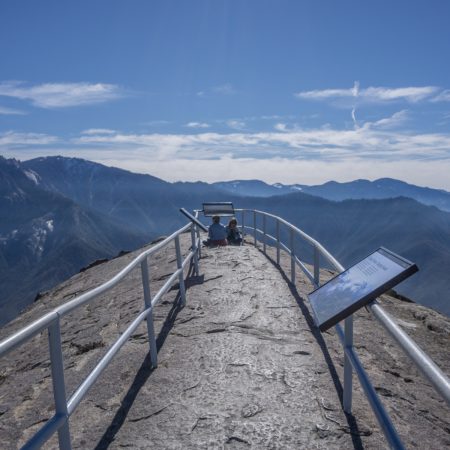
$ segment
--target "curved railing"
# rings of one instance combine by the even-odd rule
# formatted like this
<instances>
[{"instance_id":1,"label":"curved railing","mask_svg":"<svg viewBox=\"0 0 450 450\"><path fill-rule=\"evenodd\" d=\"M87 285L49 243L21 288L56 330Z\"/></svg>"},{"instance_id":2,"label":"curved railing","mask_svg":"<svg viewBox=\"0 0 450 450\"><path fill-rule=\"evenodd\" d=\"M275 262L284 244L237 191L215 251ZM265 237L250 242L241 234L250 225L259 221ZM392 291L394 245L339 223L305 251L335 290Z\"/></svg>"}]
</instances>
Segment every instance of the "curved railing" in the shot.
<instances>
[{"instance_id":1,"label":"curved railing","mask_svg":"<svg viewBox=\"0 0 450 450\"><path fill-rule=\"evenodd\" d=\"M338 274L346 269L318 242L298 228L280 217L263 211L247 209L237 209L241 214L241 225L244 232L249 231L253 236L255 246L258 246L258 236L262 242L264 254L269 240L276 248L277 264L280 265L280 249L284 250L291 256L291 283L295 283L295 269L298 265L314 286L319 288L320 258L325 259ZM353 315L345 319L345 329L339 323L335 327L344 349L344 381L343 404L344 409L347 413L351 413L352 403L352 372L356 373L367 398L391 447L400 449L404 447L391 421L353 347ZM436 390L450 406L450 380L422 349L396 324L394 320L375 300L369 304L368 308L374 316L383 326ZM295 253L295 239L296 235L312 246L313 250L313 274ZM284 226L289 235L289 244L283 242L280 238L280 226ZM267 231L267 219L273 220L275 225L275 236L270 235ZM262 223L262 229L257 227L257 217L261 217ZM247 217L252 225L247 225Z\"/></svg>"},{"instance_id":2,"label":"curved railing","mask_svg":"<svg viewBox=\"0 0 450 450\"><path fill-rule=\"evenodd\" d=\"M199 234L195 229L193 225L189 223L159 243L139 255L110 280L62 305L4 340L0 344L0 357L26 342L38 333L46 329L48 330L50 359L55 407L55 415L22 447L28 449L40 448L57 430L60 449L71 449L71 443L68 419L75 410L88 391L121 348L134 332L143 320L147 320L147 329L150 348L151 366L157 367L157 348L153 325L153 309L177 279L179 283L181 303L185 305L184 267L193 260L194 271L198 276L198 260L200 247ZM138 265L140 265L144 296L144 308L134 319L79 386L69 399L66 398L66 392L61 341L60 321L62 317L110 290L118 284ZM148 259L174 240L177 265L177 269L167 280L157 293L152 298L150 290ZM190 251L183 260L182 256L179 235L190 230L192 245Z\"/></svg>"}]
</instances>

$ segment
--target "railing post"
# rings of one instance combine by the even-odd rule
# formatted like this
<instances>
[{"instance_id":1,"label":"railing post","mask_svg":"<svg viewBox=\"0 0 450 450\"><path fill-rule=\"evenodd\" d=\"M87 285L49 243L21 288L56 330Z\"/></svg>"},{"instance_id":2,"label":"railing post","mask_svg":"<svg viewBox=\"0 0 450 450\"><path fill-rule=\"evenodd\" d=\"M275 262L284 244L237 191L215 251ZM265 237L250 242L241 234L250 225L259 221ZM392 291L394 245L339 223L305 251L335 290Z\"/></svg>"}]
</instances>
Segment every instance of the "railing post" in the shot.
<instances>
[{"instance_id":1,"label":"railing post","mask_svg":"<svg viewBox=\"0 0 450 450\"><path fill-rule=\"evenodd\" d=\"M175 244L177 263L177 268L181 270L179 276L179 285L181 301L181 304L184 305L186 304L186 296L185 292L184 275L182 268L182 259L179 235L177 235L175 239Z\"/></svg>"},{"instance_id":2,"label":"railing post","mask_svg":"<svg viewBox=\"0 0 450 450\"><path fill-rule=\"evenodd\" d=\"M196 226L196 228L195 226L196 231L198 246L197 250L198 252L198 259L201 259L201 243L200 232L200 228Z\"/></svg>"},{"instance_id":3,"label":"railing post","mask_svg":"<svg viewBox=\"0 0 450 450\"><path fill-rule=\"evenodd\" d=\"M350 359L344 351L344 379L343 402L343 408L345 412L350 414L352 409L352 375L353 371ZM353 314L345 319L345 335L344 340L345 348L353 346Z\"/></svg>"},{"instance_id":4,"label":"railing post","mask_svg":"<svg viewBox=\"0 0 450 450\"><path fill-rule=\"evenodd\" d=\"M196 238L195 233L195 227L193 224L191 227L191 247L194 254L193 253L194 266L194 270L195 276L198 276L199 274L198 255L198 251Z\"/></svg>"},{"instance_id":5,"label":"railing post","mask_svg":"<svg viewBox=\"0 0 450 450\"><path fill-rule=\"evenodd\" d=\"M243 209L241 212L241 219L242 235L242 239L246 238L245 237L245 212Z\"/></svg>"},{"instance_id":6,"label":"railing post","mask_svg":"<svg viewBox=\"0 0 450 450\"><path fill-rule=\"evenodd\" d=\"M314 248L314 282L317 288L320 284L320 253L317 247L315 245Z\"/></svg>"},{"instance_id":7,"label":"railing post","mask_svg":"<svg viewBox=\"0 0 450 450\"><path fill-rule=\"evenodd\" d=\"M254 244L256 248L257 246L257 227L256 215L256 211L253 212L253 216L254 234Z\"/></svg>"},{"instance_id":8,"label":"railing post","mask_svg":"<svg viewBox=\"0 0 450 450\"><path fill-rule=\"evenodd\" d=\"M65 387L63 359L61 343L60 322L59 318L49 325L48 330L49 347L54 398L55 404L55 414L65 416L65 422L58 430L59 447L63 450L71 450L70 432L69 428L67 404Z\"/></svg>"},{"instance_id":9,"label":"railing post","mask_svg":"<svg viewBox=\"0 0 450 450\"><path fill-rule=\"evenodd\" d=\"M263 214L263 250L265 254L266 252L266 216L267 215Z\"/></svg>"},{"instance_id":10,"label":"railing post","mask_svg":"<svg viewBox=\"0 0 450 450\"><path fill-rule=\"evenodd\" d=\"M278 219L276 221L276 231L277 249L277 264L280 265L280 223Z\"/></svg>"},{"instance_id":11,"label":"railing post","mask_svg":"<svg viewBox=\"0 0 450 450\"><path fill-rule=\"evenodd\" d=\"M291 280L292 284L295 284L295 274L296 276L295 269L295 251L294 244L295 246L294 239L294 231L291 227L290 232L290 241L291 261Z\"/></svg>"},{"instance_id":12,"label":"railing post","mask_svg":"<svg viewBox=\"0 0 450 450\"><path fill-rule=\"evenodd\" d=\"M149 344L150 350L150 354L151 366L156 369L157 365L157 348L154 330L153 315L153 308L151 302L151 295L148 268L147 257L141 263L141 272L143 287L145 308L150 310L149 314L148 314L146 319Z\"/></svg>"}]
</instances>

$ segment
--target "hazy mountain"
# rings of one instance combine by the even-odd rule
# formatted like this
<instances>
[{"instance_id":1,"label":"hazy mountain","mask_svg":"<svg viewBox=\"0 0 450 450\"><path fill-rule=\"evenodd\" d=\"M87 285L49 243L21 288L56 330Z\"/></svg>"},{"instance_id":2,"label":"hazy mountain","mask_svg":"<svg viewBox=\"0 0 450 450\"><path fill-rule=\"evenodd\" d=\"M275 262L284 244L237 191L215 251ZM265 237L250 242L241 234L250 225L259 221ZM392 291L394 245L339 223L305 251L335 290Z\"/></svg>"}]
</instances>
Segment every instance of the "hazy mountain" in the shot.
<instances>
[{"instance_id":1,"label":"hazy mountain","mask_svg":"<svg viewBox=\"0 0 450 450\"><path fill-rule=\"evenodd\" d=\"M15 316L17 311L32 302L38 292L49 288L77 272L82 267L99 258L116 256L120 250L133 250L148 241L144 233L115 223L103 215L85 209L79 205L57 193L45 191L39 187L39 175L29 170L25 170L19 162L0 157L0 267L1 271L0 284L0 307L2 311L0 325Z\"/></svg>"},{"instance_id":2,"label":"hazy mountain","mask_svg":"<svg viewBox=\"0 0 450 450\"><path fill-rule=\"evenodd\" d=\"M411 198L426 205L430 205L435 206L444 211L450 211L450 192L412 185L399 180L388 178L384 178L373 181L365 180L357 180L345 183L340 183L332 181L319 185L310 186L299 184L289 185L285 185L278 183L270 185L258 180L239 180L224 182L213 183L213 186L231 193L242 196L251 196L264 197L287 194L299 191L331 200L338 201L349 199L382 199L393 198L402 196Z\"/></svg>"},{"instance_id":3,"label":"hazy mountain","mask_svg":"<svg viewBox=\"0 0 450 450\"><path fill-rule=\"evenodd\" d=\"M417 263L421 271L397 289L402 293L419 302L433 307L450 315L449 295L450 249L450 214L406 198L371 200L349 200L337 202L299 192L287 195L266 197L239 196L235 193L224 191L218 184L194 183L169 183L148 175L141 175L75 158L50 157L40 158L22 163L11 160L0 159L0 206L1 216L0 223L2 286L21 286L2 297L2 305L6 302L21 304L37 292L61 281L74 271L96 259L117 254L118 250L134 248L150 238L169 234L187 221L178 211L181 206L189 209L200 208L203 201L233 201L236 206L272 211L298 226L323 244L346 266L355 262L380 246L384 246ZM268 186L258 181L249 181L246 186L254 185L253 193ZM311 255L299 245L300 256L308 261ZM268 187L285 193L285 187ZM268 231L273 231L273 225L268 220Z\"/></svg>"},{"instance_id":4,"label":"hazy mountain","mask_svg":"<svg viewBox=\"0 0 450 450\"><path fill-rule=\"evenodd\" d=\"M40 186L51 192L57 192L69 198L82 206L99 212L110 218L120 222L125 226L135 228L153 237L157 237L175 230L185 223L184 217L178 212L181 206L191 209L201 207L201 202L210 200L227 199L227 194L213 188L205 183L179 183L173 184L149 175L138 174L76 158L65 158L60 156L33 159L22 163L24 168L29 171L33 171L39 179Z\"/></svg>"},{"instance_id":5,"label":"hazy mountain","mask_svg":"<svg viewBox=\"0 0 450 450\"><path fill-rule=\"evenodd\" d=\"M346 183L340 183L332 181L326 183L322 185L304 187L304 192L332 200L359 199L377 199L392 198L401 196L411 198L426 205L430 205L435 206L444 211L450 211L450 192L412 185L395 179L387 178L383 178L374 181L362 180L357 180Z\"/></svg>"}]
</instances>

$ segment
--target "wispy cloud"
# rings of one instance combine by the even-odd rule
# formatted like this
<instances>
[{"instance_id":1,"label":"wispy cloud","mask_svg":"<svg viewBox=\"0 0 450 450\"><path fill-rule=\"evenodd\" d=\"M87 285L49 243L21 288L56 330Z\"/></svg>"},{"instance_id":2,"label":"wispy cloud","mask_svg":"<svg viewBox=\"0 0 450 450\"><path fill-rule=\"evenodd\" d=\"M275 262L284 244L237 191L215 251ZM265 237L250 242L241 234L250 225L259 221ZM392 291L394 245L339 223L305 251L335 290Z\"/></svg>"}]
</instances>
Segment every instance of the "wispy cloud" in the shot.
<instances>
[{"instance_id":1,"label":"wispy cloud","mask_svg":"<svg viewBox=\"0 0 450 450\"><path fill-rule=\"evenodd\" d=\"M186 124L185 123L185 127L199 129L203 129L208 128L211 126L207 123L201 122L190 122Z\"/></svg>"},{"instance_id":2,"label":"wispy cloud","mask_svg":"<svg viewBox=\"0 0 450 450\"><path fill-rule=\"evenodd\" d=\"M425 99L429 100L438 93L440 89L434 86L412 87L391 88L383 87L369 87L364 89L360 89L359 82L355 82L354 87L346 89L332 89L305 91L294 94L297 98L301 99L321 101L341 99L349 99L357 97L359 102L370 103L378 103L400 101L404 101L412 103L416 103Z\"/></svg>"},{"instance_id":3,"label":"wispy cloud","mask_svg":"<svg viewBox=\"0 0 450 450\"><path fill-rule=\"evenodd\" d=\"M0 133L0 151L6 150L9 148L25 147L38 145L39 146L54 144L60 140L57 137L45 134L39 133L23 133L11 131L7 131L9 132Z\"/></svg>"},{"instance_id":4,"label":"wispy cloud","mask_svg":"<svg viewBox=\"0 0 450 450\"><path fill-rule=\"evenodd\" d=\"M237 132L226 134L212 132L192 134L130 134L118 133L114 134L82 135L71 143L82 146L98 146L103 149L109 147L116 152L120 150L128 155L131 148L135 151L159 160L178 158L217 159L222 157L271 159L277 157L300 160L346 161L362 159L376 161L427 160L433 159L450 161L450 135L445 133L430 133L414 134L393 129L394 125L407 119L407 111L401 111L389 117L375 122L367 122L358 128L351 130L341 130L328 127L310 129L288 128L281 124L276 131L252 133Z\"/></svg>"},{"instance_id":5,"label":"wispy cloud","mask_svg":"<svg viewBox=\"0 0 450 450\"><path fill-rule=\"evenodd\" d=\"M289 128L281 122L276 130L254 133L238 131L230 133L202 132L181 134L141 133L106 132L89 130L72 139L61 139L43 134L7 132L0 135L0 152L5 155L26 158L47 154L58 154L73 155L139 172L147 172L169 180L184 179L200 179L210 181L234 178L250 178L257 172L259 178L272 181L317 182L329 179L347 180L353 178L356 172L362 177L407 176L411 182L450 189L448 174L450 170L450 133L413 133L400 130L394 125L408 119L408 112L404 110L377 121L363 123L357 128L344 130L327 127L304 129L296 127Z\"/></svg>"},{"instance_id":6,"label":"wispy cloud","mask_svg":"<svg viewBox=\"0 0 450 450\"><path fill-rule=\"evenodd\" d=\"M430 100L433 102L450 102L450 90L448 89L441 92L435 97Z\"/></svg>"},{"instance_id":7,"label":"wispy cloud","mask_svg":"<svg viewBox=\"0 0 450 450\"><path fill-rule=\"evenodd\" d=\"M11 108L7 107L0 106L0 115L24 115L28 114L28 113L24 111Z\"/></svg>"},{"instance_id":8,"label":"wispy cloud","mask_svg":"<svg viewBox=\"0 0 450 450\"><path fill-rule=\"evenodd\" d=\"M227 126L232 129L237 130L242 130L246 128L246 122L242 120L235 119L231 119L226 121Z\"/></svg>"},{"instance_id":9,"label":"wispy cloud","mask_svg":"<svg viewBox=\"0 0 450 450\"><path fill-rule=\"evenodd\" d=\"M400 100L405 100L412 103L418 102L428 98L436 93L440 89L433 86L426 86L424 87L409 87L392 89L380 87L369 87L361 92L361 97L366 101L380 102Z\"/></svg>"},{"instance_id":10,"label":"wispy cloud","mask_svg":"<svg viewBox=\"0 0 450 450\"><path fill-rule=\"evenodd\" d=\"M289 130L288 129L287 124L283 123L277 123L274 125L274 129L281 132L285 132Z\"/></svg>"},{"instance_id":11,"label":"wispy cloud","mask_svg":"<svg viewBox=\"0 0 450 450\"><path fill-rule=\"evenodd\" d=\"M97 128L93 128L91 129L84 130L80 133L86 135L110 135L115 134L118 132L116 131L111 129Z\"/></svg>"},{"instance_id":12,"label":"wispy cloud","mask_svg":"<svg viewBox=\"0 0 450 450\"><path fill-rule=\"evenodd\" d=\"M387 129L397 128L399 126L404 124L409 118L407 110L402 110L395 113L391 117L384 118L374 122L368 122L366 126L371 127L375 127Z\"/></svg>"},{"instance_id":13,"label":"wispy cloud","mask_svg":"<svg viewBox=\"0 0 450 450\"><path fill-rule=\"evenodd\" d=\"M123 96L123 92L117 85L101 83L49 83L33 85L18 81L0 83L0 96L4 96L11 97L31 102L35 106L48 109L57 108L62 108L93 104L101 103L117 99Z\"/></svg>"},{"instance_id":14,"label":"wispy cloud","mask_svg":"<svg viewBox=\"0 0 450 450\"><path fill-rule=\"evenodd\" d=\"M216 86L206 89L199 91L195 94L199 97L207 97L211 95L212 94L217 94L226 96L233 95L237 93L237 91L233 86L231 83L224 83L224 84Z\"/></svg>"},{"instance_id":15,"label":"wispy cloud","mask_svg":"<svg viewBox=\"0 0 450 450\"><path fill-rule=\"evenodd\" d=\"M354 86L352 90L352 94L355 100L351 114L354 125L356 127L358 126L356 118L356 101L359 95L359 87L360 85L358 81L354 81Z\"/></svg>"}]
</instances>

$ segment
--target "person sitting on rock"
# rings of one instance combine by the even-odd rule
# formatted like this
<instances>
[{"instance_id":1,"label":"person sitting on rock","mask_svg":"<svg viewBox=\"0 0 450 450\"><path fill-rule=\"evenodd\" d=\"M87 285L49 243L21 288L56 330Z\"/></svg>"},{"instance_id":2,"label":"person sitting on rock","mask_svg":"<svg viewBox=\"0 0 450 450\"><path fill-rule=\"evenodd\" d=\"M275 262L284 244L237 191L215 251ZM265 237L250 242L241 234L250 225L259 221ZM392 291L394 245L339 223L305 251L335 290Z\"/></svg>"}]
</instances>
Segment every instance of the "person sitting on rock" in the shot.
<instances>
[{"instance_id":1,"label":"person sitting on rock","mask_svg":"<svg viewBox=\"0 0 450 450\"><path fill-rule=\"evenodd\" d=\"M208 232L208 240L203 242L206 246L225 246L228 244L227 239L227 232L224 226L220 222L220 216L212 216L212 223L209 227Z\"/></svg>"},{"instance_id":2,"label":"person sitting on rock","mask_svg":"<svg viewBox=\"0 0 450 450\"><path fill-rule=\"evenodd\" d=\"M226 226L227 236L227 240L229 245L241 245L242 241L241 233L240 232L237 226L237 220L234 218L229 221L229 223L227 227Z\"/></svg>"}]
</instances>

